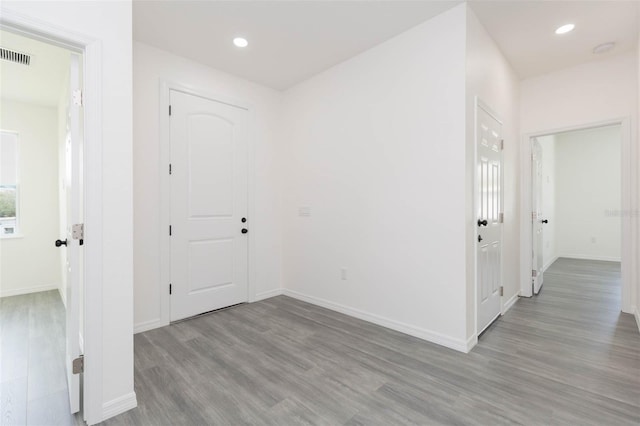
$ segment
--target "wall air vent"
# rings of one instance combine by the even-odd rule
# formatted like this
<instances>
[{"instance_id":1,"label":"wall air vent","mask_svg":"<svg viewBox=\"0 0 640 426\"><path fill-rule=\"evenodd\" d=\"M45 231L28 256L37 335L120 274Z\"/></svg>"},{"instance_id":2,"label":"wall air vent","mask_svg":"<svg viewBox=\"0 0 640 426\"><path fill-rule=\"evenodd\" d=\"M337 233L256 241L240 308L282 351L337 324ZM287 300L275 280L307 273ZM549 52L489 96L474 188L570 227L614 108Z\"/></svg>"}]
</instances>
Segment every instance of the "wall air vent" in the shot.
<instances>
[{"instance_id":1,"label":"wall air vent","mask_svg":"<svg viewBox=\"0 0 640 426\"><path fill-rule=\"evenodd\" d=\"M29 66L31 62L31 56L27 54L8 49L0 47L0 59L3 60Z\"/></svg>"}]
</instances>

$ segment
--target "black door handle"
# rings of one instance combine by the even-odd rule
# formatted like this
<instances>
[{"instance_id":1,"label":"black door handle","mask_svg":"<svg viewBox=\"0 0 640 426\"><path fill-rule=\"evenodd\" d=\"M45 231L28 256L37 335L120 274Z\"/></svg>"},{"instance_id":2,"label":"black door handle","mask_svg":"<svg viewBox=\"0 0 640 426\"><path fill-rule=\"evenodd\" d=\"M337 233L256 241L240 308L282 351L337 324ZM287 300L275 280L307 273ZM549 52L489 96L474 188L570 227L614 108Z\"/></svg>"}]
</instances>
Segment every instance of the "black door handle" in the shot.
<instances>
[{"instance_id":1,"label":"black door handle","mask_svg":"<svg viewBox=\"0 0 640 426\"><path fill-rule=\"evenodd\" d=\"M545 219L541 221L543 224L547 224L549 222L547 221L549 220Z\"/></svg>"},{"instance_id":2,"label":"black door handle","mask_svg":"<svg viewBox=\"0 0 640 426\"><path fill-rule=\"evenodd\" d=\"M483 239L480 234L479 236L478 234L478 242L481 242Z\"/></svg>"},{"instance_id":3,"label":"black door handle","mask_svg":"<svg viewBox=\"0 0 640 426\"><path fill-rule=\"evenodd\" d=\"M486 219L484 220L478 219L478 226L486 226L488 225L488 221Z\"/></svg>"},{"instance_id":4,"label":"black door handle","mask_svg":"<svg viewBox=\"0 0 640 426\"><path fill-rule=\"evenodd\" d=\"M59 240L59 239L55 241L55 246L58 247L59 247L63 245L67 246L67 240Z\"/></svg>"},{"instance_id":5,"label":"black door handle","mask_svg":"<svg viewBox=\"0 0 640 426\"><path fill-rule=\"evenodd\" d=\"M245 228L244 228L240 231L244 234L245 234L249 231Z\"/></svg>"}]
</instances>

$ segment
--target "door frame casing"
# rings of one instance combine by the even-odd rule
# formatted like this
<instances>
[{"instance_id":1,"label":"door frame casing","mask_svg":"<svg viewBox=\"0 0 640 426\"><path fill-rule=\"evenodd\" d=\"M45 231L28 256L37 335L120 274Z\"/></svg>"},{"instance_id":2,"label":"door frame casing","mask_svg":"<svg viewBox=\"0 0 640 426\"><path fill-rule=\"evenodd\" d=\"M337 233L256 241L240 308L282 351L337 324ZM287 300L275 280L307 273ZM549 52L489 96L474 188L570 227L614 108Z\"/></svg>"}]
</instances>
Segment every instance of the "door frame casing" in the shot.
<instances>
[{"instance_id":1,"label":"door frame casing","mask_svg":"<svg viewBox=\"0 0 640 426\"><path fill-rule=\"evenodd\" d=\"M521 229L521 296L532 297L531 275L532 263L531 253L532 247L531 211L532 207L531 194L532 189L531 166L531 138L602 127L619 125L621 129L621 256L621 275L622 281L621 304L621 311L628 313L633 313L636 288L635 288L637 265L637 249L635 239L637 231L632 212L637 212L638 204L636 196L638 189L637 177L634 171L637 166L636 153L632 141L632 132L630 117L622 117L590 123L527 133L523 135L521 150Z\"/></svg>"},{"instance_id":2,"label":"door frame casing","mask_svg":"<svg viewBox=\"0 0 640 426\"><path fill-rule=\"evenodd\" d=\"M248 235L247 272L247 302L252 302L256 300L255 278L255 254L256 250L255 237L257 230L255 224L255 161L254 147L255 111L252 105L244 101L210 93L205 90L182 83L161 79L159 108L160 120L160 165L159 169L160 195L160 281L159 285L160 297L160 320L150 322L143 328L136 329L137 332L169 325L171 321L171 298L168 290L171 279L171 257L169 229L170 224L171 194L170 176L168 170L170 162L171 142L169 109L170 103L170 91L176 91L232 106L241 108L247 111L247 149L248 153L247 186L247 195L248 217L251 224Z\"/></svg>"},{"instance_id":3,"label":"door frame casing","mask_svg":"<svg viewBox=\"0 0 640 426\"><path fill-rule=\"evenodd\" d=\"M83 60L82 66L83 78L82 84L83 96L83 163L85 239L88 243L83 246L84 256L84 273L82 278L84 294L83 300L84 328L82 335L85 360L82 391L83 402L82 407L84 418L90 425L103 421L103 374L102 370L103 340L102 292L103 288L102 267L103 224L102 203L103 194L102 185L102 71L102 44L100 40L2 8L0 15L0 27L15 33L82 54Z\"/></svg>"},{"instance_id":4,"label":"door frame casing","mask_svg":"<svg viewBox=\"0 0 640 426\"><path fill-rule=\"evenodd\" d=\"M474 139L473 137L474 151L473 192L473 212L472 216L474 221L472 225L474 230L477 231L477 226L475 222L478 209L479 197L477 172L478 162L478 148L477 144L478 132L478 110L481 108L501 125L504 131L504 123L497 113L477 96L475 96L474 103ZM474 237L474 272L473 270L474 282L474 333L471 338L470 347L474 346L477 342L480 331L478 328L478 288L479 284L478 273L478 242ZM504 223L500 223L500 237L501 241L500 256L500 285L504 286ZM501 190L500 207L500 212L504 214L504 151L500 150L500 186ZM500 312L497 318L506 312L504 296L500 296ZM500 136L504 139L503 135Z\"/></svg>"}]
</instances>

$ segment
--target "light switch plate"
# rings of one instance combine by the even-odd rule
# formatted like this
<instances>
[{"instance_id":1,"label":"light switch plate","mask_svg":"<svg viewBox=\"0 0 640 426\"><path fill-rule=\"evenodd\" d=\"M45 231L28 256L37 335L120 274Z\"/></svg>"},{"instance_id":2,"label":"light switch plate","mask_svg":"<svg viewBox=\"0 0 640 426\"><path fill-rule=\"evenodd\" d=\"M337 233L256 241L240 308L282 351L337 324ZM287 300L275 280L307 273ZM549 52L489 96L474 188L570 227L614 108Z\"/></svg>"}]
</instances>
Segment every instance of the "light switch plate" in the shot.
<instances>
[{"instance_id":1,"label":"light switch plate","mask_svg":"<svg viewBox=\"0 0 640 426\"><path fill-rule=\"evenodd\" d=\"M299 207L298 212L298 216L303 217L310 217L311 215L311 211L310 207L304 206L306 207Z\"/></svg>"}]
</instances>

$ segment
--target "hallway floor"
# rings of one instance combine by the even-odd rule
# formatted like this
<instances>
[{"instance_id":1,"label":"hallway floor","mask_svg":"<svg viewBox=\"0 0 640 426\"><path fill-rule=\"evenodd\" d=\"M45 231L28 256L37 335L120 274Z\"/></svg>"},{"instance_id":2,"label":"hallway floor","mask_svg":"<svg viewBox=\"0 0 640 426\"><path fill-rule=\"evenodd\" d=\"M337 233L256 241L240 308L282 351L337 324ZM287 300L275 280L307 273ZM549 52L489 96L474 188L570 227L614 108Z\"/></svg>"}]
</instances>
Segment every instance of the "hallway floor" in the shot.
<instances>
[{"instance_id":1,"label":"hallway floor","mask_svg":"<svg viewBox=\"0 0 640 426\"><path fill-rule=\"evenodd\" d=\"M620 313L620 265L616 263L560 259L546 272L544 286L539 296L521 300L483 334L478 345L467 355L284 296L239 306L135 336L135 383L139 407L105 422L109 425L301 425L352 425L441 424L490 425L513 424L538 425L636 425L640 423L640 335L633 316Z\"/></svg>"}]
</instances>

